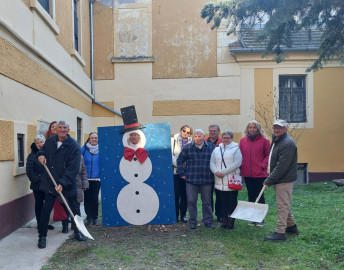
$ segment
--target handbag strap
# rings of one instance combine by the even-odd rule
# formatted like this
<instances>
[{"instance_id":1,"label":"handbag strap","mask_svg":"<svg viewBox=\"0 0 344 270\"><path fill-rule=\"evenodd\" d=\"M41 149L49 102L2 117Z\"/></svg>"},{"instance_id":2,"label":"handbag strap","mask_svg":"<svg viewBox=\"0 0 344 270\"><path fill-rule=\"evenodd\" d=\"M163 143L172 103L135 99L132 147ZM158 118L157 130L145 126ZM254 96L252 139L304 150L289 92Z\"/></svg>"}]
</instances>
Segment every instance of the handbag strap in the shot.
<instances>
[{"instance_id":1,"label":"handbag strap","mask_svg":"<svg viewBox=\"0 0 344 270\"><path fill-rule=\"evenodd\" d=\"M222 159L223 165L224 163L225 168L227 168L224 160L222 149L223 148L219 147L220 149Z\"/></svg>"}]
</instances>

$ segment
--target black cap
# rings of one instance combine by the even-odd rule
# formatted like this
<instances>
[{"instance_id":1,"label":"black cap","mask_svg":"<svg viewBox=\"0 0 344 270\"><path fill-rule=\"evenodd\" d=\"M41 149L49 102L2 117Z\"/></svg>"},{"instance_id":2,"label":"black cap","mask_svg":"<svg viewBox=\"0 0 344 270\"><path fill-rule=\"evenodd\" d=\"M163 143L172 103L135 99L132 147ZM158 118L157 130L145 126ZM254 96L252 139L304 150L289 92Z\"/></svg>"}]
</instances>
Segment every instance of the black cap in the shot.
<instances>
[{"instance_id":1,"label":"black cap","mask_svg":"<svg viewBox=\"0 0 344 270\"><path fill-rule=\"evenodd\" d=\"M130 105L132 106L125 107L120 109L121 111L122 116L124 125L124 130L122 130L118 131L122 134L128 131L140 129L145 128L145 125L139 125L137 117L135 107L134 105Z\"/></svg>"}]
</instances>

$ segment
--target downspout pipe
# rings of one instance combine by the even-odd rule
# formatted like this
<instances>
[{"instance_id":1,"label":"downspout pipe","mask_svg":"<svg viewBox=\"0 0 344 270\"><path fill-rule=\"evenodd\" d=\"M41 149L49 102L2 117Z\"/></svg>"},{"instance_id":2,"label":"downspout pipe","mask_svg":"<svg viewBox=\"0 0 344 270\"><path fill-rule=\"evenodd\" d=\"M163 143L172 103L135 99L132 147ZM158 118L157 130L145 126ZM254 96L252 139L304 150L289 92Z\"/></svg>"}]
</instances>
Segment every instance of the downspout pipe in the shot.
<instances>
[{"instance_id":1,"label":"downspout pipe","mask_svg":"<svg viewBox=\"0 0 344 270\"><path fill-rule=\"evenodd\" d=\"M122 117L121 113L96 100L95 97L95 92L94 73L94 43L93 18L93 5L95 1L96 0L90 0L89 4L90 14L90 41L91 53L90 51L91 57L91 88L92 102L93 102L112 112L117 115L121 117Z\"/></svg>"}]
</instances>

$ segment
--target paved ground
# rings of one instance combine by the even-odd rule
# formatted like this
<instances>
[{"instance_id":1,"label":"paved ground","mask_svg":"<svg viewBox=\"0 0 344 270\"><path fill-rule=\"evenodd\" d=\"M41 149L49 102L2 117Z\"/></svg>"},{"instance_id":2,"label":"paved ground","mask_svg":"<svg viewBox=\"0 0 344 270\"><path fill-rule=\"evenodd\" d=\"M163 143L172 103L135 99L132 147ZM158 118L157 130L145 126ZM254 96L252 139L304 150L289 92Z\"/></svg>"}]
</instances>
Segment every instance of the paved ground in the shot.
<instances>
[{"instance_id":1,"label":"paved ground","mask_svg":"<svg viewBox=\"0 0 344 270\"><path fill-rule=\"evenodd\" d=\"M61 232L62 228L61 222L57 222L52 225L56 228L53 230L48 230L47 246L44 250L37 247L38 237L36 220L34 219L19 229L8 236L0 240L0 270L39 270L42 266L46 264L48 260L63 243L72 233L71 229L68 234L64 234ZM81 205L81 209L82 217L85 219L83 205Z\"/></svg>"}]
</instances>

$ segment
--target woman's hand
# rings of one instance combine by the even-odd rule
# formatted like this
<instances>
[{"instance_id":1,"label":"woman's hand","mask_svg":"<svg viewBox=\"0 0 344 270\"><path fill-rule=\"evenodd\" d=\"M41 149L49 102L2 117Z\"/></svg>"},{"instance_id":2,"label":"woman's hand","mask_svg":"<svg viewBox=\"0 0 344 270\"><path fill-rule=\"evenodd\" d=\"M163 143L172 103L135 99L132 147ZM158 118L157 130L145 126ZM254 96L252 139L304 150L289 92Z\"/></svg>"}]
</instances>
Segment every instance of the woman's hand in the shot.
<instances>
[{"instance_id":1,"label":"woman's hand","mask_svg":"<svg viewBox=\"0 0 344 270\"><path fill-rule=\"evenodd\" d=\"M217 171L215 174L217 177L222 178L225 176L223 173Z\"/></svg>"}]
</instances>

